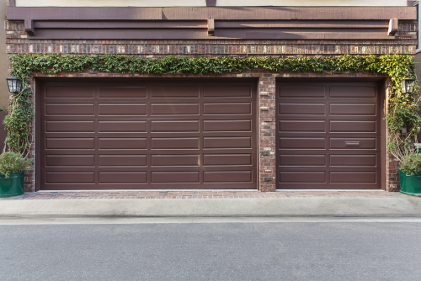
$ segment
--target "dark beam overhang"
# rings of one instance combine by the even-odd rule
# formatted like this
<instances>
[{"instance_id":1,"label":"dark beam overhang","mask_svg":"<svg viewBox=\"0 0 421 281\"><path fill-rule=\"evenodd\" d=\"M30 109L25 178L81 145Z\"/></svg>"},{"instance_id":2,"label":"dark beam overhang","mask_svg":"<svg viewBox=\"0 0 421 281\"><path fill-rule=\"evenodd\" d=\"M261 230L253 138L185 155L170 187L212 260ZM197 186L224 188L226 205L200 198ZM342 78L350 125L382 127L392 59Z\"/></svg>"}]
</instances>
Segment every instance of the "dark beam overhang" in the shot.
<instances>
[{"instance_id":1,"label":"dark beam overhang","mask_svg":"<svg viewBox=\"0 0 421 281\"><path fill-rule=\"evenodd\" d=\"M393 40L398 27L399 20L411 21L416 19L416 7L410 7L179 7L157 8L116 8L112 7L88 8L57 8L49 7L45 8L7 7L7 20L25 21L25 30L29 39L111 39L254 39L288 39L295 40L299 39L364 40ZM393 23L392 29L389 28L389 22ZM406 39L414 39L412 35Z\"/></svg>"},{"instance_id":2,"label":"dark beam overhang","mask_svg":"<svg viewBox=\"0 0 421 281\"><path fill-rule=\"evenodd\" d=\"M416 7L167 7L159 8L115 7L17 7L7 7L7 19L12 20L123 20L202 20L211 18L215 19L230 20L323 20L388 20L395 17L399 20L416 20Z\"/></svg>"}]
</instances>

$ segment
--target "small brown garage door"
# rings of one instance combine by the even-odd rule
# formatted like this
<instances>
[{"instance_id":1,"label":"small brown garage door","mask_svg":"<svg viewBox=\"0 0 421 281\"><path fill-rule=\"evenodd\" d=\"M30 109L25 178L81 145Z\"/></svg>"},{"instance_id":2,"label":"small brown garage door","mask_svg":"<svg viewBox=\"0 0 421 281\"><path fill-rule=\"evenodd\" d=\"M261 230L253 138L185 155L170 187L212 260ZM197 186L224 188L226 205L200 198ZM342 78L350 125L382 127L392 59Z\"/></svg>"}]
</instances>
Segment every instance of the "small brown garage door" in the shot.
<instances>
[{"instance_id":1,"label":"small brown garage door","mask_svg":"<svg viewBox=\"0 0 421 281\"><path fill-rule=\"evenodd\" d=\"M255 99L256 83L251 81L189 80L156 80L152 82L142 82L130 80L109 81L101 80L87 81L68 80L43 83L39 109L41 120L41 189L131 189L154 188L257 188Z\"/></svg>"},{"instance_id":2,"label":"small brown garage door","mask_svg":"<svg viewBox=\"0 0 421 281\"><path fill-rule=\"evenodd\" d=\"M280 81L277 87L277 100L278 104L277 113L277 176L278 188L290 189L300 188L375 189L380 188L380 151L379 93L377 85L373 83L362 82L344 83L316 83L309 81L303 81L292 83L287 83Z\"/></svg>"}]
</instances>

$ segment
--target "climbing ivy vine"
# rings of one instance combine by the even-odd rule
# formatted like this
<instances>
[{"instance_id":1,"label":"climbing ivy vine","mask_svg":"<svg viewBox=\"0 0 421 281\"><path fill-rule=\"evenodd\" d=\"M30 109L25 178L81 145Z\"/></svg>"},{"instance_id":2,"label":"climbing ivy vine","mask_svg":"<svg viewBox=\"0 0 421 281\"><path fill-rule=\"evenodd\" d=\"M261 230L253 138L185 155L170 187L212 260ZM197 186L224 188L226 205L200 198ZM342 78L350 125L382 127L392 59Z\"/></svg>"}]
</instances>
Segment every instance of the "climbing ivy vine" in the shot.
<instances>
[{"instance_id":1,"label":"climbing ivy vine","mask_svg":"<svg viewBox=\"0 0 421 281\"><path fill-rule=\"evenodd\" d=\"M402 152L407 151L420 129L420 118L417 112L419 110L417 94L402 94L400 86L402 79L415 77L415 64L413 58L407 55L359 56L348 55L331 57L294 57L290 58L268 57L183 57L169 56L158 58L146 58L122 55L72 55L50 54L17 54L10 57L14 75L24 81L22 92L11 96L9 113L5 119L4 123L8 133L6 140L9 150L16 152L24 153L28 151L31 141L31 125L34 114L29 85L30 76L34 72L40 72L46 74L56 74L64 72L83 72L88 70L109 73L146 74L153 74L157 75L177 73L203 75L217 75L225 73L255 69L264 69L271 72L279 72L288 71L306 73L360 72L386 74L390 77L389 113L387 117L387 125L391 132L388 144L389 151L399 159ZM401 134L401 127L406 127L409 132L405 135Z\"/></svg>"}]
</instances>

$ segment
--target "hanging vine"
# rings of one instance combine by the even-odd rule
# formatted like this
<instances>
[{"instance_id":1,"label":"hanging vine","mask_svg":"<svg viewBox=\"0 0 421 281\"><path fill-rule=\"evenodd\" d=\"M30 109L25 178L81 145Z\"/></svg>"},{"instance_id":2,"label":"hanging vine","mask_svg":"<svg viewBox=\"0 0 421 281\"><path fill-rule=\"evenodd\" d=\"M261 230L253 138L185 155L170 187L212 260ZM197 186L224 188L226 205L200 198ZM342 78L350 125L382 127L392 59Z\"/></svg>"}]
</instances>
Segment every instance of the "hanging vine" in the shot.
<instances>
[{"instance_id":1,"label":"hanging vine","mask_svg":"<svg viewBox=\"0 0 421 281\"><path fill-rule=\"evenodd\" d=\"M413 58L407 55L359 56L346 55L338 57L298 57L289 58L267 57L184 57L168 56L160 58L145 58L133 56L117 55L72 55L50 54L17 54L10 57L11 64L16 78L23 79L23 89L21 93L11 96L9 113L5 119L4 123L8 133L6 140L9 150L16 152L24 153L29 150L31 141L31 125L34 114L31 99L31 92L28 86L31 74L36 71L46 74L57 74L63 72L83 72L89 70L108 73L149 74L161 75L177 73L203 75L217 75L230 72L250 70L259 68L274 72L290 71L294 72L311 73L359 72L386 74L390 77L391 85L389 100L389 113L387 117L387 125L391 132L388 142L388 150L400 160L402 155L411 151L411 144L419 131L421 119L418 114L418 88L415 94L402 94L400 84L403 78L415 78L415 64ZM401 134L401 127L406 127L409 132L405 135Z\"/></svg>"}]
</instances>

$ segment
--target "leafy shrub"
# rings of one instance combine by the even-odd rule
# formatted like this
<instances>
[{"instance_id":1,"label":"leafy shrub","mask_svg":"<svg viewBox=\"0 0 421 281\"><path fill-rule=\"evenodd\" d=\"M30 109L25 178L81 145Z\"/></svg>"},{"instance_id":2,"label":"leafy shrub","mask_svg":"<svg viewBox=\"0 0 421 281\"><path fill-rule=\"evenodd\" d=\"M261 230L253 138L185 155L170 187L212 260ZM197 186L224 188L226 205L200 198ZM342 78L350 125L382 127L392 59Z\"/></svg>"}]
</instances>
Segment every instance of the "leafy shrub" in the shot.
<instances>
[{"instance_id":1,"label":"leafy shrub","mask_svg":"<svg viewBox=\"0 0 421 281\"><path fill-rule=\"evenodd\" d=\"M416 173L421 172L421 154L417 154L413 153L405 156L401 159L401 163L400 168L403 172L409 175L412 175Z\"/></svg>"},{"instance_id":2,"label":"leafy shrub","mask_svg":"<svg viewBox=\"0 0 421 281\"><path fill-rule=\"evenodd\" d=\"M30 164L32 163L32 159L28 159L24 158L21 154L12 152L3 152L0 156L0 173L4 174L7 179L11 173L15 173L23 171L28 169Z\"/></svg>"}]
</instances>

